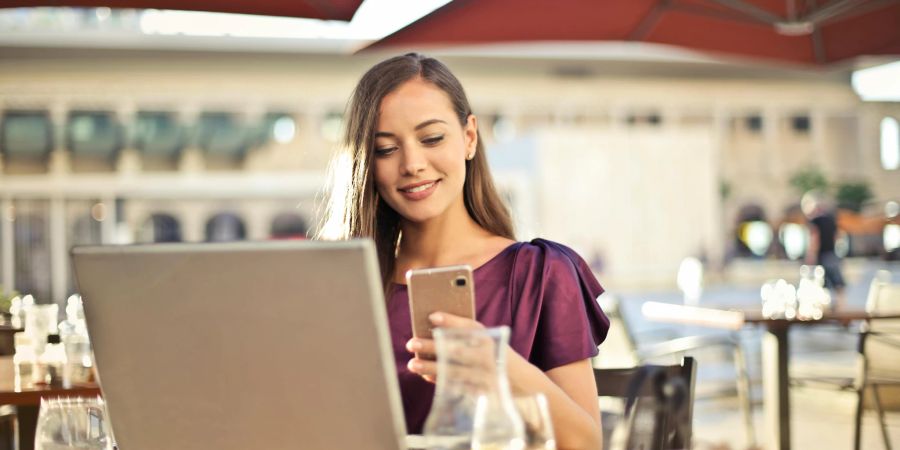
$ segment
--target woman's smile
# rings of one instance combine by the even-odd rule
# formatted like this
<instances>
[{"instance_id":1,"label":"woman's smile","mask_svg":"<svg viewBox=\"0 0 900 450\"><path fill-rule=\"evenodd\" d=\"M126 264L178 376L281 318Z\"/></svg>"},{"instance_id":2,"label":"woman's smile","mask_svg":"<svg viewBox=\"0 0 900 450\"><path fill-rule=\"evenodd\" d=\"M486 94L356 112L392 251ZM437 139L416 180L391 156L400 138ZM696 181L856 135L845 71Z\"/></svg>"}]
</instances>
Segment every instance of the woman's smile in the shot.
<instances>
[{"instance_id":1,"label":"woman's smile","mask_svg":"<svg viewBox=\"0 0 900 450\"><path fill-rule=\"evenodd\" d=\"M432 194L441 180L437 179L438 180L430 180L406 185L398 189L403 195L407 199L414 201L423 200Z\"/></svg>"}]
</instances>

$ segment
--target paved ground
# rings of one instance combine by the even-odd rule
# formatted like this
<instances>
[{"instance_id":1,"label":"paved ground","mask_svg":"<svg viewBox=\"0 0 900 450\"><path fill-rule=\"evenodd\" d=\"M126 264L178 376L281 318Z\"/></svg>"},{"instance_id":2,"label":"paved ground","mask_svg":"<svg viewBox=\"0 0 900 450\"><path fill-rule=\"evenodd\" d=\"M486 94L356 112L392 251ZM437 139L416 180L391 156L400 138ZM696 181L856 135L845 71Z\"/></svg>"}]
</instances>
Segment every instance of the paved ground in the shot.
<instances>
[{"instance_id":1,"label":"paved ground","mask_svg":"<svg viewBox=\"0 0 900 450\"><path fill-rule=\"evenodd\" d=\"M792 439L793 449L851 449L853 440L853 419L856 406L855 394L821 387L798 387L791 390ZM857 341L853 333L856 326L852 325L847 329L835 327L794 328L791 332L791 373L820 373L852 375ZM748 449L748 441L736 397L725 396L698 400L695 406L695 449ZM757 442L764 441L760 385L759 341L761 331L752 328L741 331L740 335L749 363L749 369L753 383L754 414ZM660 326L642 319L639 306L645 301L680 302L680 294L676 292L620 292L616 295L621 299L622 311L635 331L657 330ZM759 301L758 287L718 286L705 290L700 306L756 306ZM725 356L720 354L700 354L699 359L698 389L715 385L730 384L733 377L733 369ZM894 280L900 280L900 265L889 266L873 260L847 288L849 307L863 307L869 284L876 270L886 268L892 272ZM874 412L865 415L863 431L863 449L884 449ZM894 447L900 447L900 412L890 412L888 416L889 433ZM682 326L673 328L678 335L718 333L709 329Z\"/></svg>"}]
</instances>

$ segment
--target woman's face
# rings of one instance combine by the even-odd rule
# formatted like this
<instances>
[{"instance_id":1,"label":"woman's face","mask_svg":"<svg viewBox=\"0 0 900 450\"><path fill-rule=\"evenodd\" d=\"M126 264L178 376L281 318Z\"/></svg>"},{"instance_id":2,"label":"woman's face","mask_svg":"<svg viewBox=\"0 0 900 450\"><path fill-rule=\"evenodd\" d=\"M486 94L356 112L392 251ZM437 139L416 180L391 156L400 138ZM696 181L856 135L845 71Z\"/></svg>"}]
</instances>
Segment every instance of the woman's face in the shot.
<instances>
[{"instance_id":1,"label":"woman's face","mask_svg":"<svg viewBox=\"0 0 900 450\"><path fill-rule=\"evenodd\" d=\"M405 219L417 223L422 223L442 215L453 208L465 209L462 192L465 180L467 155L474 155L477 142L477 119L470 114L465 125L460 124L449 97L444 91L429 82L417 78L406 82L382 99L375 131L373 163L376 187L382 199Z\"/></svg>"}]
</instances>

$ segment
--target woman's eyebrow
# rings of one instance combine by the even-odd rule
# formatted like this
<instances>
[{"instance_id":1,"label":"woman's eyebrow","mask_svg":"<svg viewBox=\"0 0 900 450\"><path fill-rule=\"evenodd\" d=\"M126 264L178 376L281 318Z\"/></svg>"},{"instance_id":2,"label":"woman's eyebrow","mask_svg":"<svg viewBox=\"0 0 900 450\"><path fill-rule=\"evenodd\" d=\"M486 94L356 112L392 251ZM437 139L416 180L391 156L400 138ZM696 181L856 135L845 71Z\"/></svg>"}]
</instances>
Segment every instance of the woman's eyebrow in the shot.
<instances>
[{"instance_id":1,"label":"woman's eyebrow","mask_svg":"<svg viewBox=\"0 0 900 450\"><path fill-rule=\"evenodd\" d=\"M439 119L429 119L417 125L414 129L417 131L423 128L427 127L436 123L441 123L446 124L447 122L443 120ZM397 136L390 132L383 131L379 131L374 134L374 138L385 137L389 138Z\"/></svg>"},{"instance_id":2,"label":"woman's eyebrow","mask_svg":"<svg viewBox=\"0 0 900 450\"><path fill-rule=\"evenodd\" d=\"M419 130L433 124L437 123L441 123L446 124L446 122L442 120L438 119L431 119L423 122L419 124L415 127L415 130Z\"/></svg>"}]
</instances>

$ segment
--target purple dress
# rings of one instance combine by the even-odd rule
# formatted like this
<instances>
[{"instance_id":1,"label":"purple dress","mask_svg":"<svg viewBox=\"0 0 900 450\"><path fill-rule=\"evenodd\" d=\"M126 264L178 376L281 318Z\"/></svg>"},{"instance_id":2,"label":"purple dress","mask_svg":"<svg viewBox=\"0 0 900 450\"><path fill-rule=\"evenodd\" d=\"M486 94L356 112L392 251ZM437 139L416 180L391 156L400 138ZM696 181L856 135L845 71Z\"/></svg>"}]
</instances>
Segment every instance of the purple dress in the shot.
<instances>
[{"instance_id":1,"label":"purple dress","mask_svg":"<svg viewBox=\"0 0 900 450\"><path fill-rule=\"evenodd\" d=\"M609 321L595 300L603 291L586 262L571 249L555 242L539 239L529 242L518 242L511 245L474 271L477 320L489 327L504 325L511 327L510 346L534 365L544 371L597 355L599 344L605 339L609 326ZM412 356L404 347L412 336L406 285L395 285L387 305L392 338L392 342L408 433L420 434L430 409L434 393L434 385L408 370L407 365Z\"/></svg>"}]
</instances>

